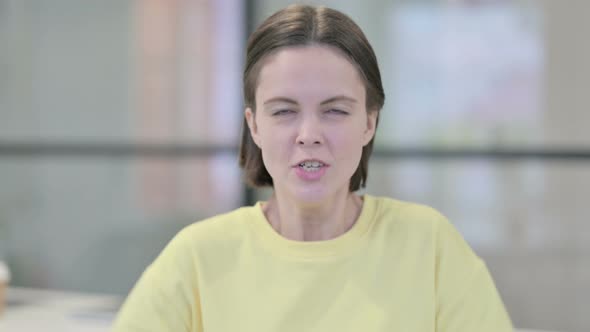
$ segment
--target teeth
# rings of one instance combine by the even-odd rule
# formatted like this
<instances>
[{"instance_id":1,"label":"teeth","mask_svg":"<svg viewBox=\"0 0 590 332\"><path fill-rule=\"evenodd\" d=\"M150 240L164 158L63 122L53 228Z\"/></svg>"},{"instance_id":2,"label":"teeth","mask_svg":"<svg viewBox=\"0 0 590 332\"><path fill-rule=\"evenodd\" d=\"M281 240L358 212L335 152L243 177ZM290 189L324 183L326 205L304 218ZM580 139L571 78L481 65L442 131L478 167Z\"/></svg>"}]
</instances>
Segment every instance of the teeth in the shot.
<instances>
[{"instance_id":1,"label":"teeth","mask_svg":"<svg viewBox=\"0 0 590 332\"><path fill-rule=\"evenodd\" d=\"M306 161L306 162L299 164L299 166L309 168L314 167L312 168L317 168L325 165L317 161Z\"/></svg>"},{"instance_id":2,"label":"teeth","mask_svg":"<svg viewBox=\"0 0 590 332\"><path fill-rule=\"evenodd\" d=\"M298 165L304 170L310 172L314 172L320 170L321 167L325 165L324 164L320 162L316 161L307 161Z\"/></svg>"}]
</instances>

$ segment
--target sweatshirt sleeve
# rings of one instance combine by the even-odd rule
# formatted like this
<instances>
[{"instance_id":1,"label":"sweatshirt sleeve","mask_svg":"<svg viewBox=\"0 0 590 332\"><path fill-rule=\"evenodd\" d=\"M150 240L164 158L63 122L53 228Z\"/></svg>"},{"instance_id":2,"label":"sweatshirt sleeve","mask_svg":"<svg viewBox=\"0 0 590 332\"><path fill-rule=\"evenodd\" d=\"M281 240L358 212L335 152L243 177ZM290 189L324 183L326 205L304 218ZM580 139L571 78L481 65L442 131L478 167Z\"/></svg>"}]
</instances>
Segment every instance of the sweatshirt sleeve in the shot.
<instances>
[{"instance_id":1,"label":"sweatshirt sleeve","mask_svg":"<svg viewBox=\"0 0 590 332\"><path fill-rule=\"evenodd\" d=\"M177 332L200 331L201 321L198 288L196 284L197 277L193 258L186 234L180 232L166 247L156 259L144 272L127 297L116 318L112 331L117 332L140 332L156 331L161 332L172 331Z\"/></svg>"},{"instance_id":2,"label":"sweatshirt sleeve","mask_svg":"<svg viewBox=\"0 0 590 332\"><path fill-rule=\"evenodd\" d=\"M477 256L453 226L443 217L438 225L437 240L436 271L436 332L509 332L513 331L512 323L485 263Z\"/></svg>"}]
</instances>

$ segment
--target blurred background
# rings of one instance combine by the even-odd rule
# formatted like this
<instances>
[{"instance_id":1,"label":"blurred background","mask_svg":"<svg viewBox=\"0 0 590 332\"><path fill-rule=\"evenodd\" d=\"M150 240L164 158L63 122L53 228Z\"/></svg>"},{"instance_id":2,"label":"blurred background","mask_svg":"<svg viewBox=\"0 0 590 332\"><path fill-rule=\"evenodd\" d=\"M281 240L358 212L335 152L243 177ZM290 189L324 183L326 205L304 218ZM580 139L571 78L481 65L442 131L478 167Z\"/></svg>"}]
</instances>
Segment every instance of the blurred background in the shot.
<instances>
[{"instance_id":1,"label":"blurred background","mask_svg":"<svg viewBox=\"0 0 590 332\"><path fill-rule=\"evenodd\" d=\"M171 237L187 224L267 197L268 191L247 189L242 182L236 156L242 121L241 74L246 37L265 17L292 2L279 0L0 0L0 256L12 269L14 286L124 295ZM589 1L521 0L343 0L305 2L326 5L346 12L360 25L373 45L379 59L387 98L381 117L366 193L430 204L447 215L489 267L516 326L567 331L590 331L590 91Z\"/></svg>"}]
</instances>

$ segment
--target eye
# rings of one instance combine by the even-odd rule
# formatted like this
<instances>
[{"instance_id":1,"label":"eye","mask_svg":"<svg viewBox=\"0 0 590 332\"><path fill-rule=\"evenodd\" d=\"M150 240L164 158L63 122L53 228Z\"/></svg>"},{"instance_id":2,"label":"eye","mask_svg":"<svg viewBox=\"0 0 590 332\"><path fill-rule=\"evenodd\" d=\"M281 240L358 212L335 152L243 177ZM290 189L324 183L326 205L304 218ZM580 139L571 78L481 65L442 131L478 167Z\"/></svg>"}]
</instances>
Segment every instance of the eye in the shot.
<instances>
[{"instance_id":1,"label":"eye","mask_svg":"<svg viewBox=\"0 0 590 332\"><path fill-rule=\"evenodd\" d=\"M289 109L282 109L280 110L274 111L272 114L272 116L279 116L286 115L294 113L294 111Z\"/></svg>"},{"instance_id":2,"label":"eye","mask_svg":"<svg viewBox=\"0 0 590 332\"><path fill-rule=\"evenodd\" d=\"M350 114L346 111L345 111L338 109L333 108L325 111L325 113L329 114L342 115L347 115Z\"/></svg>"}]
</instances>

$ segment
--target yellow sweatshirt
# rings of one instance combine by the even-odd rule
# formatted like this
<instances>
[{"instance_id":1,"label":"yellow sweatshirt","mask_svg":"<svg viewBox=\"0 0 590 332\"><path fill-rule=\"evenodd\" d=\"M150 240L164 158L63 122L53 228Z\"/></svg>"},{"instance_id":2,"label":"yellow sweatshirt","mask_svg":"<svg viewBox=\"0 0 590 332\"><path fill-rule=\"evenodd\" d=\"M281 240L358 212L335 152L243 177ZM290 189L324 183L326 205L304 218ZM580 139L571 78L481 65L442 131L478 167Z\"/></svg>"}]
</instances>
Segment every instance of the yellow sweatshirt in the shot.
<instances>
[{"instance_id":1,"label":"yellow sweatshirt","mask_svg":"<svg viewBox=\"0 0 590 332\"><path fill-rule=\"evenodd\" d=\"M395 331L400 332L512 332L511 322L483 260L476 256L457 231L441 214L425 206L364 194L364 204L358 220L348 232L334 239L324 241L306 242L288 240L275 232L264 216L260 202L251 207L246 207L193 224L181 231L146 270L129 295L119 313L113 331L286 332L290 331L357 332Z\"/></svg>"}]
</instances>

